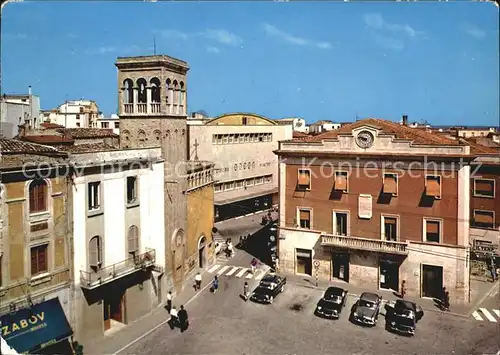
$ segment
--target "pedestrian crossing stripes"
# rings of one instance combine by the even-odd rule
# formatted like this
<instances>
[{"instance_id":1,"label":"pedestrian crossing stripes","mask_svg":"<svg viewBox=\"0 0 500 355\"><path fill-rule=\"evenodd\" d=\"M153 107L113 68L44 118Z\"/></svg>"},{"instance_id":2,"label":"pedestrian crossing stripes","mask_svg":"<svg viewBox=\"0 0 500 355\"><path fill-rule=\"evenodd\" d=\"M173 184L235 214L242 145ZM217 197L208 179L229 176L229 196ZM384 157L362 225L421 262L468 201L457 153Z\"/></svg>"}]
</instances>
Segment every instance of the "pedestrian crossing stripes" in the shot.
<instances>
[{"instance_id":1,"label":"pedestrian crossing stripes","mask_svg":"<svg viewBox=\"0 0 500 355\"><path fill-rule=\"evenodd\" d=\"M231 277L249 279L247 280L253 279L258 281L262 279L270 269L270 267L266 265L264 268L257 268L253 274L251 270L252 269L238 266L234 266L224 265L215 264L215 265L211 267L208 271L209 273L214 274L218 276L224 276Z\"/></svg>"},{"instance_id":2,"label":"pedestrian crossing stripes","mask_svg":"<svg viewBox=\"0 0 500 355\"><path fill-rule=\"evenodd\" d=\"M472 315L473 318L478 321L484 321L486 320L490 322L498 322L497 318L499 319L500 321L500 311L499 309L495 309L489 310L485 308L479 308L479 309L473 312ZM495 316L496 315L497 319Z\"/></svg>"}]
</instances>

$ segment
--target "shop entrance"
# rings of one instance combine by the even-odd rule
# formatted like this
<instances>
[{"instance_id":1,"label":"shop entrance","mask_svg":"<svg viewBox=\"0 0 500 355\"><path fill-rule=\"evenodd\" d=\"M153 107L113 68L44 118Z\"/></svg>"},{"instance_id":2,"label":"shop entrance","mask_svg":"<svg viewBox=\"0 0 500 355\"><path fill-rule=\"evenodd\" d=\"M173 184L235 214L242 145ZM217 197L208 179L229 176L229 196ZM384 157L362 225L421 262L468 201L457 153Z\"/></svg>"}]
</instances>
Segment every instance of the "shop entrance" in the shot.
<instances>
[{"instance_id":1,"label":"shop entrance","mask_svg":"<svg viewBox=\"0 0 500 355\"><path fill-rule=\"evenodd\" d=\"M296 249L296 273L299 274L304 274L312 276L312 254L311 250L301 249Z\"/></svg>"},{"instance_id":2,"label":"shop entrance","mask_svg":"<svg viewBox=\"0 0 500 355\"><path fill-rule=\"evenodd\" d=\"M443 268L439 266L430 265L426 265L422 264L422 297L440 298L441 296L443 285Z\"/></svg>"},{"instance_id":3,"label":"shop entrance","mask_svg":"<svg viewBox=\"0 0 500 355\"><path fill-rule=\"evenodd\" d=\"M103 306L104 331L108 330L117 323L125 323L124 319L125 317L124 313L125 307L125 294L119 295L111 295L104 299Z\"/></svg>"},{"instance_id":4,"label":"shop entrance","mask_svg":"<svg viewBox=\"0 0 500 355\"><path fill-rule=\"evenodd\" d=\"M334 279L338 279L349 283L349 254L341 252L334 252L332 255L332 276Z\"/></svg>"},{"instance_id":5,"label":"shop entrance","mask_svg":"<svg viewBox=\"0 0 500 355\"><path fill-rule=\"evenodd\" d=\"M398 292L399 288L399 263L395 261L391 260L381 259L379 263L379 270L380 274L379 281L380 279L379 286L382 289L389 289Z\"/></svg>"}]
</instances>

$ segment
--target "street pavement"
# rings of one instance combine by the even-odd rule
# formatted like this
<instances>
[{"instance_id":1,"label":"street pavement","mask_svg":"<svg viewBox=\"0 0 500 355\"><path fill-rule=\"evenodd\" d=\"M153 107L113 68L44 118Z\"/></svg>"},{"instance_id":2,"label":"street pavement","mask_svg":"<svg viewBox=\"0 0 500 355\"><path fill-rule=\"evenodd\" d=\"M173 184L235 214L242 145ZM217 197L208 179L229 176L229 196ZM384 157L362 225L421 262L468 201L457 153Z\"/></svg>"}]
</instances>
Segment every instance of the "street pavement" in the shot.
<instances>
[{"instance_id":1,"label":"street pavement","mask_svg":"<svg viewBox=\"0 0 500 355\"><path fill-rule=\"evenodd\" d=\"M483 302L477 307L472 314L472 316L476 321L496 323L500 325L500 295L499 291L500 285L498 280L493 287L491 291L485 298Z\"/></svg>"},{"instance_id":2,"label":"street pavement","mask_svg":"<svg viewBox=\"0 0 500 355\"><path fill-rule=\"evenodd\" d=\"M338 354L496 354L500 347L497 324L484 322L479 324L473 320L444 313L427 312L417 326L417 333L413 338L396 335L388 332L384 329L383 311L376 327L369 328L351 324L348 319L349 312L357 298L349 296L346 307L337 321L318 318L313 313L317 302L321 297L323 291L288 284L284 292L276 297L272 305L264 305L244 301L240 298L245 280L250 283L251 289L257 285L258 280L224 276L220 274L220 291L214 295L206 289L186 307L189 314L190 328L182 334L178 329L171 330L167 325L158 328L121 352L123 354L158 354L162 353L185 354L201 353L208 354Z\"/></svg>"}]
</instances>

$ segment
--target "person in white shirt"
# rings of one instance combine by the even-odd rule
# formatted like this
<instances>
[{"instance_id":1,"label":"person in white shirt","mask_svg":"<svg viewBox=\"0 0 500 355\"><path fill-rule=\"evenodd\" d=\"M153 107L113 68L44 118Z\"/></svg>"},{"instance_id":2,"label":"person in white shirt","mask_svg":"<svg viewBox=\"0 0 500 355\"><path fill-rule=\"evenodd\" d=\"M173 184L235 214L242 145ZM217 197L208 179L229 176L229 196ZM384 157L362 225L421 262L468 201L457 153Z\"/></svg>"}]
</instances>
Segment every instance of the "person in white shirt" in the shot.
<instances>
[{"instance_id":1,"label":"person in white shirt","mask_svg":"<svg viewBox=\"0 0 500 355\"><path fill-rule=\"evenodd\" d=\"M172 308L172 294L170 290L167 295L167 307L166 305L167 311L169 311L170 312Z\"/></svg>"},{"instance_id":2,"label":"person in white shirt","mask_svg":"<svg viewBox=\"0 0 500 355\"><path fill-rule=\"evenodd\" d=\"M233 257L234 252L232 242L229 242L227 247L228 249L228 253L230 257Z\"/></svg>"},{"instance_id":3,"label":"person in white shirt","mask_svg":"<svg viewBox=\"0 0 500 355\"><path fill-rule=\"evenodd\" d=\"M178 322L178 314L176 309L174 305L170 311L170 316L171 326L172 328L179 323Z\"/></svg>"},{"instance_id":4,"label":"person in white shirt","mask_svg":"<svg viewBox=\"0 0 500 355\"><path fill-rule=\"evenodd\" d=\"M195 290L199 290L201 289L201 285L202 279L201 274L198 272L195 277Z\"/></svg>"}]
</instances>

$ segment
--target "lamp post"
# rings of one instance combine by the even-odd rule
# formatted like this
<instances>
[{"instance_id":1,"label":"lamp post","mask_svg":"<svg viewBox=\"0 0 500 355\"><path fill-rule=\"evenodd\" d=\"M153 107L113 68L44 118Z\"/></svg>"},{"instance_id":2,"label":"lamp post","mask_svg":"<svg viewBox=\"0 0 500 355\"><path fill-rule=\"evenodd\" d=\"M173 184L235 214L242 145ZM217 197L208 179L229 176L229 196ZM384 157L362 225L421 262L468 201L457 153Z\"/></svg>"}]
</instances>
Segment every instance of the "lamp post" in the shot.
<instances>
[{"instance_id":1,"label":"lamp post","mask_svg":"<svg viewBox=\"0 0 500 355\"><path fill-rule=\"evenodd\" d=\"M317 259L315 262L314 260L315 275L316 283L316 287L318 287L318 275L320 264L320 263Z\"/></svg>"}]
</instances>

